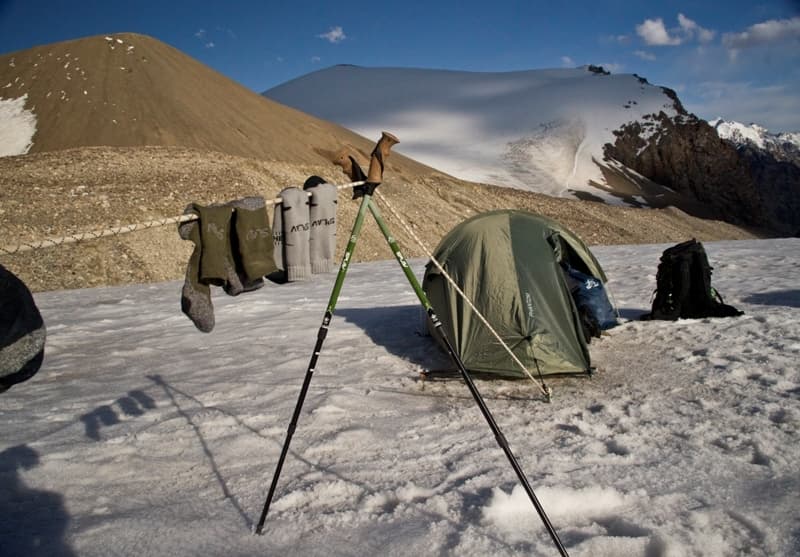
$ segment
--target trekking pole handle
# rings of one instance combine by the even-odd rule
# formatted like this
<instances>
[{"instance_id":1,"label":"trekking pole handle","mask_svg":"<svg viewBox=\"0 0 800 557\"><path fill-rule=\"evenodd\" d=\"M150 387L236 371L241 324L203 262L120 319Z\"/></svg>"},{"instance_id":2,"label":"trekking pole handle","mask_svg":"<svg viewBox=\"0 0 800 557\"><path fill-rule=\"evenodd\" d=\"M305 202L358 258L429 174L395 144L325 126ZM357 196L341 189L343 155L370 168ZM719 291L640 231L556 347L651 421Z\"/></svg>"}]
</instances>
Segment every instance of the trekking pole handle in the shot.
<instances>
[{"instance_id":1,"label":"trekking pole handle","mask_svg":"<svg viewBox=\"0 0 800 557\"><path fill-rule=\"evenodd\" d=\"M370 183L379 183L382 181L384 168L384 159L388 157L392 146L399 143L399 139L391 133L384 131L381 136L371 154L370 163L368 171L367 180Z\"/></svg>"},{"instance_id":2,"label":"trekking pole handle","mask_svg":"<svg viewBox=\"0 0 800 557\"><path fill-rule=\"evenodd\" d=\"M366 176L358 163L350 154L346 148L341 149L335 157L334 164L341 167L344 173L348 175L353 181L365 181L371 184L379 185L382 181L384 166L384 159L389 156L391 147L400 141L393 134L383 131L381 137L376 144L370 156L370 164Z\"/></svg>"}]
</instances>

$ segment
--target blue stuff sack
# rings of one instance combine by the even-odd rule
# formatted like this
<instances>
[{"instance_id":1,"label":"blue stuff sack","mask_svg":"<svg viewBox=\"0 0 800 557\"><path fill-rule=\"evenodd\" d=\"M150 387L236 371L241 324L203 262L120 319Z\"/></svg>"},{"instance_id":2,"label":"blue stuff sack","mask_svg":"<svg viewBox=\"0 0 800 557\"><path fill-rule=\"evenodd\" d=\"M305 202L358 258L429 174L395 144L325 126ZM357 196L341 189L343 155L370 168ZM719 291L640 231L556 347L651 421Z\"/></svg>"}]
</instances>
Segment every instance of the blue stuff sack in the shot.
<instances>
[{"instance_id":1,"label":"blue stuff sack","mask_svg":"<svg viewBox=\"0 0 800 557\"><path fill-rule=\"evenodd\" d=\"M609 300L603 283L598 279L590 275L583 273L565 265L565 275L574 300L579 310L589 316L601 330L607 330L617 325L617 314Z\"/></svg>"}]
</instances>

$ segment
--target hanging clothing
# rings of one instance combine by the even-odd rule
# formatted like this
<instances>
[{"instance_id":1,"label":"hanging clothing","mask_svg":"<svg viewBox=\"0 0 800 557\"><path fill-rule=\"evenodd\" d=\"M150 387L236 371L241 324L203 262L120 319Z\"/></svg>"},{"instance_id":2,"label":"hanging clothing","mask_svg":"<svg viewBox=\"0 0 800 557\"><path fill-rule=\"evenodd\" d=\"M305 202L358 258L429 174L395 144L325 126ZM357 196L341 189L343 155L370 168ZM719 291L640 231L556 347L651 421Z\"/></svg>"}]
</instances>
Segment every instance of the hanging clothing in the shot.
<instances>
[{"instance_id":1,"label":"hanging clothing","mask_svg":"<svg viewBox=\"0 0 800 557\"><path fill-rule=\"evenodd\" d=\"M284 272L286 281L290 282L306 280L311 277L311 263L309 250L310 232L310 225L309 198L306 192L296 187L291 187L283 190L278 194L283 202L275 205L273 223L273 235L275 260L276 266Z\"/></svg>"},{"instance_id":2,"label":"hanging clothing","mask_svg":"<svg viewBox=\"0 0 800 557\"><path fill-rule=\"evenodd\" d=\"M327 273L338 269L335 258L336 246L336 222L337 200L338 191L335 185L327 183L319 183L303 188L311 194L309 209L310 215L310 231L309 250L311 269L312 273Z\"/></svg>"},{"instance_id":3,"label":"hanging clothing","mask_svg":"<svg viewBox=\"0 0 800 557\"><path fill-rule=\"evenodd\" d=\"M209 286L220 286L231 296L263 287L263 277L272 273L277 269L273 256L272 234L267 217L264 199L260 197L247 197L220 205L203 206L196 204L188 205L184 213L197 215L198 219L178 225L180 237L193 242L195 246L188 263L181 299L182 310L193 322L198 329L204 332L213 330L215 322Z\"/></svg>"},{"instance_id":4,"label":"hanging clothing","mask_svg":"<svg viewBox=\"0 0 800 557\"><path fill-rule=\"evenodd\" d=\"M261 197L247 197L226 203L206 206L191 203L183 213L195 215L197 219L178 225L180 237L195 244L189 260L181 296L181 308L200 331L209 332L215 327L215 321L210 286L220 286L231 296L263 287L265 278L278 284L306 280L314 273L324 273L335 270L337 187L314 175L306 183L303 190L295 187L286 188L279 193L282 202L275 204L272 228L267 218L265 200Z\"/></svg>"}]
</instances>

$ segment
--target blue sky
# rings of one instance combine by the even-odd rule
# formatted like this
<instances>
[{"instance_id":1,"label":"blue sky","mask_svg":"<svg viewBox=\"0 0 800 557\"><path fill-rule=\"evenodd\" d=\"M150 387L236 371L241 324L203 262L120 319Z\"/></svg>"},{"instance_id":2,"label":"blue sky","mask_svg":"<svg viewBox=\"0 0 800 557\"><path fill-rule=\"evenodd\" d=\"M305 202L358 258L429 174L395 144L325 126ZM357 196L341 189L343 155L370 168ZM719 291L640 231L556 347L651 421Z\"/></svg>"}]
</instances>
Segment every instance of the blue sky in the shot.
<instances>
[{"instance_id":1,"label":"blue sky","mask_svg":"<svg viewBox=\"0 0 800 557\"><path fill-rule=\"evenodd\" d=\"M147 34L172 45L258 93L317 69L343 63L370 66L394 66L479 71L508 71L599 64L616 73L637 73L653 83L675 89L688 109L706 119L722 116L747 123L756 122L776 131L800 131L800 0L730 0L723 2L653 1L616 0L607 2L563 1L425 1L384 2L343 0L332 2L296 0L280 1L127 1L0 0L0 54L78 37L127 31Z\"/></svg>"}]
</instances>

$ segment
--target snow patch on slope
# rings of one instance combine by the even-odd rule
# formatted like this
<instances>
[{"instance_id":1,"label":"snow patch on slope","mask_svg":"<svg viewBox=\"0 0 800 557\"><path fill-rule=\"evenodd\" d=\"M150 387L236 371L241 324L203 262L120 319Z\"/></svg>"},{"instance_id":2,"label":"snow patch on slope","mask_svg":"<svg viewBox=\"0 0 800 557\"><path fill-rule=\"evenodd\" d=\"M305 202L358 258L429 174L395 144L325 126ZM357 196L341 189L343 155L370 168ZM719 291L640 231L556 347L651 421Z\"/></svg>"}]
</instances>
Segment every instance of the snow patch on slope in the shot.
<instances>
[{"instance_id":1,"label":"snow patch on slope","mask_svg":"<svg viewBox=\"0 0 800 557\"><path fill-rule=\"evenodd\" d=\"M580 120L561 120L542 124L536 132L527 137L508 142L502 157L507 164L504 173L497 173L498 182L513 182L526 184L532 189L551 195L559 195L565 189L587 177L581 175L580 155L586 139L586 125Z\"/></svg>"},{"instance_id":2,"label":"snow patch on slope","mask_svg":"<svg viewBox=\"0 0 800 557\"><path fill-rule=\"evenodd\" d=\"M25 109L25 103L27 99L27 93L21 97L14 99L0 99L0 156L9 156L27 154L33 143L33 137L36 131L36 115L30 110Z\"/></svg>"}]
</instances>

